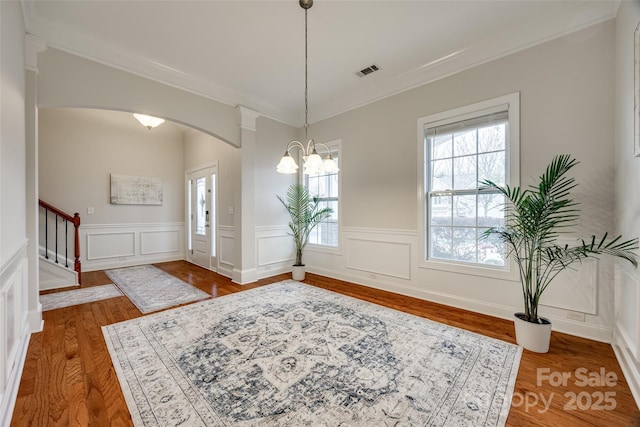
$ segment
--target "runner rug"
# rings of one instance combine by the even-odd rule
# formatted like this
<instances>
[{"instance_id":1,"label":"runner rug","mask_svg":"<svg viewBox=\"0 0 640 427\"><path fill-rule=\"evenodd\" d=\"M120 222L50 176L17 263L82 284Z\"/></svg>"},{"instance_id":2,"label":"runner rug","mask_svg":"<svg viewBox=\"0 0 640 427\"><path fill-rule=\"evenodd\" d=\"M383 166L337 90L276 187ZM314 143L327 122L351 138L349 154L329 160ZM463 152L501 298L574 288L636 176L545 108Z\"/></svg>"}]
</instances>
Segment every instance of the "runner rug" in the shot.
<instances>
[{"instance_id":1,"label":"runner rug","mask_svg":"<svg viewBox=\"0 0 640 427\"><path fill-rule=\"evenodd\" d=\"M132 267L105 270L110 278L143 314L164 309L170 307L199 300L210 297L207 293L151 265L144 265Z\"/></svg>"},{"instance_id":2,"label":"runner rug","mask_svg":"<svg viewBox=\"0 0 640 427\"><path fill-rule=\"evenodd\" d=\"M62 308L101 300L123 296L119 289L112 284L96 286L91 287L41 295L40 300L42 306L42 310L45 311Z\"/></svg>"},{"instance_id":3,"label":"runner rug","mask_svg":"<svg viewBox=\"0 0 640 427\"><path fill-rule=\"evenodd\" d=\"M193 426L364 426L409 425L450 426L504 426L507 417L522 351L518 346L296 282L286 281L103 327L103 332L134 423L138 426L188 425Z\"/></svg>"}]
</instances>

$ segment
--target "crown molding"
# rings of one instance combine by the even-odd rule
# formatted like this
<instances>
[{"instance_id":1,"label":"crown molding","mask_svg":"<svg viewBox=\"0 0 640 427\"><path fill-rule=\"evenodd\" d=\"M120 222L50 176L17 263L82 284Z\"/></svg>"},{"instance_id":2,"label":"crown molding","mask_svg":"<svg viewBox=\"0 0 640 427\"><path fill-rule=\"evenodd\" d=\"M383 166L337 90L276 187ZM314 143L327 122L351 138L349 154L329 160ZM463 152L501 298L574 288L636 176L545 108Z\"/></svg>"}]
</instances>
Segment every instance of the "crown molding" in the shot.
<instances>
[{"instance_id":1,"label":"crown molding","mask_svg":"<svg viewBox=\"0 0 640 427\"><path fill-rule=\"evenodd\" d=\"M300 126L299 114L286 111L270 103L253 98L245 94L190 74L129 51L125 51L85 33L80 33L62 25L52 23L34 16L33 7L27 6L33 2L26 0L22 0L25 7L30 11L28 20L25 12L25 23L27 32L46 42L48 46L83 58L145 78L231 106L245 105L261 113L265 117L296 127Z\"/></svg>"},{"instance_id":2,"label":"crown molding","mask_svg":"<svg viewBox=\"0 0 640 427\"><path fill-rule=\"evenodd\" d=\"M496 37L482 41L466 48L421 65L407 72L382 81L374 80L367 86L362 86L358 93L348 93L330 102L310 110L309 115L310 123L318 122L347 112L461 72L486 63L544 43L606 21L616 17L620 1L595 3L598 10L592 10L590 14L578 13L574 8L581 2L570 2L554 16L543 19L532 17L527 24L503 33ZM541 24L546 30L541 32ZM571 25L567 26L568 21Z\"/></svg>"},{"instance_id":3,"label":"crown molding","mask_svg":"<svg viewBox=\"0 0 640 427\"><path fill-rule=\"evenodd\" d=\"M21 6L22 7L24 24L27 31L32 27L33 23L33 19L35 15L35 4L33 0L20 0Z\"/></svg>"},{"instance_id":4,"label":"crown molding","mask_svg":"<svg viewBox=\"0 0 640 427\"><path fill-rule=\"evenodd\" d=\"M615 18L621 1L595 2L587 14L580 7L580 2L568 2L551 17L532 16L527 24L454 52L405 72L385 79L375 78L355 91L347 92L327 103L309 109L309 122L314 123L375 102L469 69L602 22ZM81 34L59 24L53 24L38 17L32 0L21 0L27 32L48 46L130 73L234 107L240 105L260 113L260 115L298 128L302 127L303 117L301 112L287 110L270 103L155 61L129 51L124 51L87 34Z\"/></svg>"}]
</instances>

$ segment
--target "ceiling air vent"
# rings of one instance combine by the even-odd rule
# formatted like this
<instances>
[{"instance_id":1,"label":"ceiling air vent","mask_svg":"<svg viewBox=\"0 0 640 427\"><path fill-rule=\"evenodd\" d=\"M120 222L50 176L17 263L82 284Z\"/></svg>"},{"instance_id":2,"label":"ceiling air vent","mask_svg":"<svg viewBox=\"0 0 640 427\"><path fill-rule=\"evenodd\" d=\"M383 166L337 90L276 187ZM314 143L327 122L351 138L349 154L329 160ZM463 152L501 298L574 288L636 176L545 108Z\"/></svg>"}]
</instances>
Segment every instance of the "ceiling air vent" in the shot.
<instances>
[{"instance_id":1,"label":"ceiling air vent","mask_svg":"<svg viewBox=\"0 0 640 427\"><path fill-rule=\"evenodd\" d=\"M374 64L373 64L361 70L356 73L358 76L363 77L367 75L377 71L380 69L378 65Z\"/></svg>"}]
</instances>

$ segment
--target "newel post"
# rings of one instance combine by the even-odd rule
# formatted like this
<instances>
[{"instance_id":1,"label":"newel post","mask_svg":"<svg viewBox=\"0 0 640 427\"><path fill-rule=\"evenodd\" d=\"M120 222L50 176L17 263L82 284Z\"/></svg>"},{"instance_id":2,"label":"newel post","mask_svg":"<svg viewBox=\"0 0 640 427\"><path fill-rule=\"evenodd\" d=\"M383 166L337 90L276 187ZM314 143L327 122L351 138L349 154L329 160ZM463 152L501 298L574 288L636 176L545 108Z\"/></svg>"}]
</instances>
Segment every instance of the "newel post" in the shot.
<instances>
[{"instance_id":1,"label":"newel post","mask_svg":"<svg viewBox=\"0 0 640 427\"><path fill-rule=\"evenodd\" d=\"M78 283L80 284L82 283L81 278L81 271L80 250L79 229L81 221L79 213L74 213L73 221L75 232L75 254L74 269L77 273L78 277Z\"/></svg>"}]
</instances>

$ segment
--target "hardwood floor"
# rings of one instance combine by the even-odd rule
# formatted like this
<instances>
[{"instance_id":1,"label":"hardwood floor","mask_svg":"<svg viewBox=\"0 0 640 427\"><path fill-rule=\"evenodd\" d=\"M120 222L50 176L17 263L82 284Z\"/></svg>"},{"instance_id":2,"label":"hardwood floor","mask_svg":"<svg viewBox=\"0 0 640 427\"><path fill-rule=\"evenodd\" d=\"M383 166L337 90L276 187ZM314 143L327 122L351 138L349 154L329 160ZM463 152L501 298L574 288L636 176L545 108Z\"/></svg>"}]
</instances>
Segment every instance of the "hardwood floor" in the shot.
<instances>
[{"instance_id":1,"label":"hardwood floor","mask_svg":"<svg viewBox=\"0 0 640 427\"><path fill-rule=\"evenodd\" d=\"M125 296L56 310L44 312L44 330L31 337L11 426L132 426L131 420L101 330L102 326L142 316L136 307ZM507 426L640 426L640 413L635 403L610 345L554 332L549 353L541 355L524 350L519 370L512 407L507 422ZM515 343L512 322L307 273L306 283L510 342ZM221 296L290 278L289 274L272 277L247 286L236 285L226 278L183 261L155 264L165 271L215 296ZM84 287L111 283L102 271L83 273ZM554 383L563 373L572 375L562 384ZM601 375L602 371L608 375L608 384ZM582 385L590 379L589 385Z\"/></svg>"}]
</instances>

